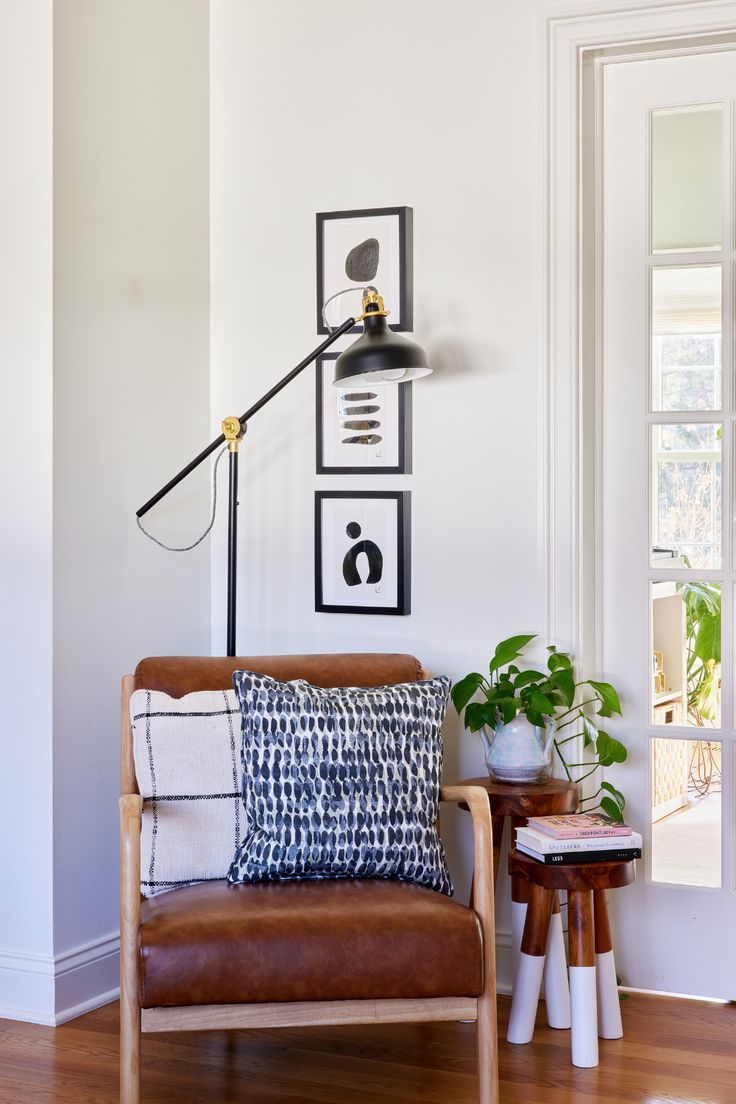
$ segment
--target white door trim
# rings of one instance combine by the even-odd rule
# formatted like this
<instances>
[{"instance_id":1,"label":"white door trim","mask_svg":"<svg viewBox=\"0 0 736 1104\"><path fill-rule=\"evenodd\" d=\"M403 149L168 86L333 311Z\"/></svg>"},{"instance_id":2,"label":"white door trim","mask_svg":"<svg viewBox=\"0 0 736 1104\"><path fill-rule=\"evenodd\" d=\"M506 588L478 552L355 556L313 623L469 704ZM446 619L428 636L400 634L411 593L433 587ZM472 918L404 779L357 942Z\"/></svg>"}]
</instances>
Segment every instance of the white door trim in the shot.
<instances>
[{"instance_id":1,"label":"white door trim","mask_svg":"<svg viewBox=\"0 0 736 1104\"><path fill-rule=\"evenodd\" d=\"M585 510L585 494L591 495L591 483L583 483L586 456L592 460L587 470L595 469L596 433L583 434L583 414L595 424L595 409L585 397L583 369L594 388L599 366L595 337L583 357L582 337L583 255L581 162L584 98L584 62L604 50L609 60L638 53L644 56L698 47L694 40L736 33L736 0L689 0L663 3L600 3L592 13L589 4L549 5L542 11L539 35L540 62L546 74L548 96L541 106L542 172L545 190L544 283L543 399L542 520L544 539L544 639L574 651L588 670L598 670L598 646L595 637L595 566L588 555L590 526L598 527ZM585 125L597 126L594 118Z\"/></svg>"}]
</instances>

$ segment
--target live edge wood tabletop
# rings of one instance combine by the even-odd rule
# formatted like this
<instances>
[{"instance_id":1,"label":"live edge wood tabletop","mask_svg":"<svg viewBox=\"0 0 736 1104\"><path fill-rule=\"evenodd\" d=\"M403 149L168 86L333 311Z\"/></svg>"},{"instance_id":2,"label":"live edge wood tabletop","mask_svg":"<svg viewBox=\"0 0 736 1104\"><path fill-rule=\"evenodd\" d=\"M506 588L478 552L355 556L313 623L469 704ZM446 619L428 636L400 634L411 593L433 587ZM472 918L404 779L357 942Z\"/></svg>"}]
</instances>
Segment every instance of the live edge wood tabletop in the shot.
<instances>
[{"instance_id":1,"label":"live edge wood tabletop","mask_svg":"<svg viewBox=\"0 0 736 1104\"><path fill-rule=\"evenodd\" d=\"M477 786L486 790L491 810L493 841L494 885L498 882L499 858L505 817L511 817L512 841L513 845L515 829L526 825L528 817L567 814L576 812L580 797L579 786L566 780L552 779L539 784L521 783L498 783L486 776L463 780L459 786Z\"/></svg>"}]
</instances>

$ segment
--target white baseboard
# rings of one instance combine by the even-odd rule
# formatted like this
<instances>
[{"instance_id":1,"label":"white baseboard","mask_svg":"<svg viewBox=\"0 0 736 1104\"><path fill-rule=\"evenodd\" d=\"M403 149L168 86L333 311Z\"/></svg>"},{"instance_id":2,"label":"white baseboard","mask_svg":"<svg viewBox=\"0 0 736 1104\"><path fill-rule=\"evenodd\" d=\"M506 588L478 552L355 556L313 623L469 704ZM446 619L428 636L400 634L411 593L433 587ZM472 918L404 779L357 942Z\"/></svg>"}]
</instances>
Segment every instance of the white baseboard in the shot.
<instances>
[{"instance_id":1,"label":"white baseboard","mask_svg":"<svg viewBox=\"0 0 736 1104\"><path fill-rule=\"evenodd\" d=\"M116 999L119 994L119 937L116 932L55 955L38 955L12 951L0 951L0 1017L52 1026L56 1026Z\"/></svg>"}]
</instances>

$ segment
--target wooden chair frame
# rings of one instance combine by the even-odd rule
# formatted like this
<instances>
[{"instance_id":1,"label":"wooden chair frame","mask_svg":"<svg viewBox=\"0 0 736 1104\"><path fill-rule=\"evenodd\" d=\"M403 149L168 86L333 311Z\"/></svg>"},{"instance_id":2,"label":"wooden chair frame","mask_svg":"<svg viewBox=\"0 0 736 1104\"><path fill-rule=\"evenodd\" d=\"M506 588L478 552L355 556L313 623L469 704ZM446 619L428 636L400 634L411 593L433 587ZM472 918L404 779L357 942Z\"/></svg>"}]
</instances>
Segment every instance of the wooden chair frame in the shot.
<instances>
[{"instance_id":1,"label":"wooden chair frame","mask_svg":"<svg viewBox=\"0 0 736 1104\"><path fill-rule=\"evenodd\" d=\"M442 786L440 801L466 804L472 817L474 868L471 904L479 919L482 931L484 992L478 997L329 1001L227 1005L199 1005L141 1009L139 995L139 935L141 912L140 877L140 834L143 802L136 781L129 709L130 698L135 686L134 676L126 675L122 682L122 794L120 798L121 922L120 959L120 1012L121 1104L140 1104L140 1056L142 1032L213 1029L217 1030L329 1025L473 1020L477 1022L478 1104L498 1104L498 1072L492 827L487 793L479 787Z\"/></svg>"}]
</instances>

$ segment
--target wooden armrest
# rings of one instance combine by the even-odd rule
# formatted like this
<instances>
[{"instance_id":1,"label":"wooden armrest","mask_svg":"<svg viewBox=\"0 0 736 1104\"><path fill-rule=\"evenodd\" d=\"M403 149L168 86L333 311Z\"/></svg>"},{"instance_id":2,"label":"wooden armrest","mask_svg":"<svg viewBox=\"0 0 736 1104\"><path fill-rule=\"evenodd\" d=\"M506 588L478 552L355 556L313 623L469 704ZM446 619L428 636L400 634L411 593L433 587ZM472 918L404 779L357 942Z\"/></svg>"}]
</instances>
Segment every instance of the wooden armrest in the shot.
<instances>
[{"instance_id":1,"label":"wooden armrest","mask_svg":"<svg viewBox=\"0 0 736 1104\"><path fill-rule=\"evenodd\" d=\"M473 891L471 905L481 921L485 939L493 945L495 941L495 914L493 884L493 847L491 815L487 792L479 786L442 786L440 790L440 800L465 805L469 809L472 821L474 854L473 869Z\"/></svg>"},{"instance_id":2,"label":"wooden armrest","mask_svg":"<svg viewBox=\"0 0 736 1104\"><path fill-rule=\"evenodd\" d=\"M136 819L140 822L142 815L142 809L143 801L141 796L137 794L124 794L119 799L119 805L121 821L121 825L124 820L131 819Z\"/></svg>"},{"instance_id":3,"label":"wooden armrest","mask_svg":"<svg viewBox=\"0 0 736 1104\"><path fill-rule=\"evenodd\" d=\"M139 794L124 794L119 798L120 820L120 891L121 913L121 945L125 944L126 938L137 941L137 935L140 922L140 832L143 800Z\"/></svg>"}]
</instances>

